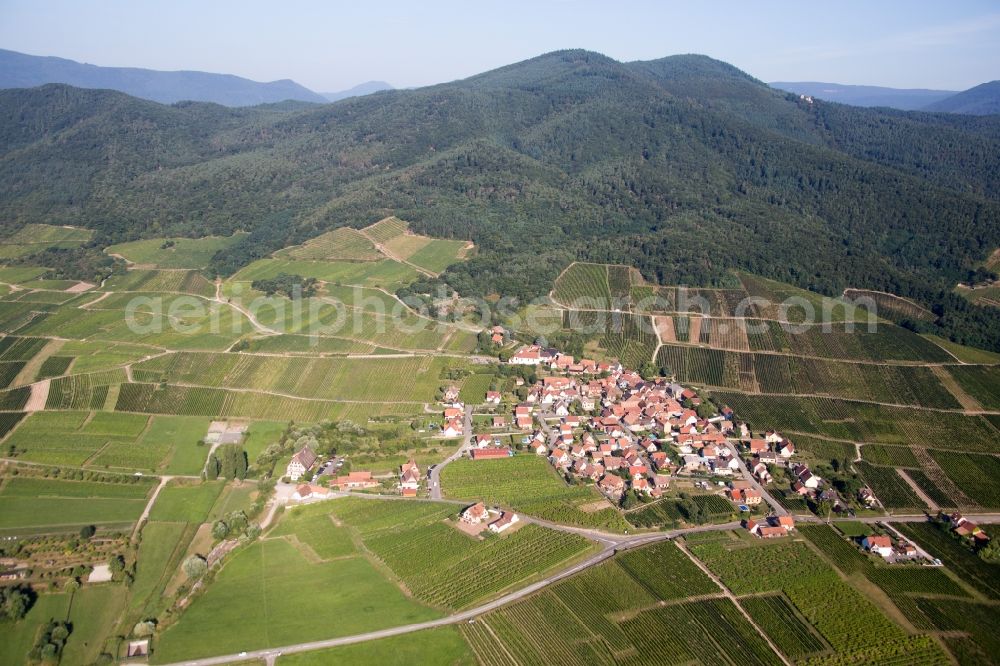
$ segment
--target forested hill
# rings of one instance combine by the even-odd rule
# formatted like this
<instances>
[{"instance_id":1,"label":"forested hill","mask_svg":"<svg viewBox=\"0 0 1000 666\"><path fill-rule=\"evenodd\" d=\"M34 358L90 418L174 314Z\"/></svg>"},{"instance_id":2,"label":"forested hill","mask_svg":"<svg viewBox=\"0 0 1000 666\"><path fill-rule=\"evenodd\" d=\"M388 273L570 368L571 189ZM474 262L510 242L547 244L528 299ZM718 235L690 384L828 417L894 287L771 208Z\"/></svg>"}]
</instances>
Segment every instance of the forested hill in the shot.
<instances>
[{"instance_id":1,"label":"forested hill","mask_svg":"<svg viewBox=\"0 0 1000 666\"><path fill-rule=\"evenodd\" d=\"M532 296L547 292L555 275L573 258L636 264L649 279L700 284L723 282L731 268L740 268L831 294L849 286L888 290L938 307L950 334L967 329L965 342L1000 348L1000 336L990 314L947 295L1000 241L1000 119L866 109L801 99L768 87L731 66L699 55L624 64L585 50L546 55L456 82L415 90L397 90L310 108L229 109L205 104L164 106L113 93L56 86L0 92L0 216L8 226L34 221L78 224L98 229L95 244L146 236L251 233L214 259L217 271L229 273L250 259L340 225L362 226L389 213L408 219L419 232L475 240L479 255L447 272L444 278L462 293Z\"/></svg>"}]
</instances>

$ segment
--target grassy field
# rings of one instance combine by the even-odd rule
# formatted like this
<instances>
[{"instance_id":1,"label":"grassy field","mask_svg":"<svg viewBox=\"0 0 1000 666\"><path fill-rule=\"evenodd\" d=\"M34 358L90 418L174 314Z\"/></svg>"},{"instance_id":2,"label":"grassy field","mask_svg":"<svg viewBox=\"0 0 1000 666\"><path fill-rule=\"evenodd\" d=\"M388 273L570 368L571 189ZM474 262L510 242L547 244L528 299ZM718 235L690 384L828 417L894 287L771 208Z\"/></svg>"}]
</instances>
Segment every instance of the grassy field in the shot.
<instances>
[{"instance_id":1,"label":"grassy field","mask_svg":"<svg viewBox=\"0 0 1000 666\"><path fill-rule=\"evenodd\" d=\"M21 477L8 477L0 488L0 528L7 533L36 528L71 528L89 524L100 525L127 525L134 522L142 512L153 486L150 482L132 483L104 483Z\"/></svg>"},{"instance_id":2,"label":"grassy field","mask_svg":"<svg viewBox=\"0 0 1000 666\"><path fill-rule=\"evenodd\" d=\"M164 631L152 661L160 663L360 633L387 627L433 619L440 614L410 600L363 557L357 555L332 561L313 561L283 537L252 544L234 554L204 594L196 599L175 624ZM330 622L320 622L316 618L330 618Z\"/></svg>"},{"instance_id":3,"label":"grassy field","mask_svg":"<svg viewBox=\"0 0 1000 666\"><path fill-rule=\"evenodd\" d=\"M476 461L464 458L454 462L443 469L441 477L442 490L449 498L478 499L511 507L537 517L569 524L618 531L627 529L628 525L617 510L606 503L593 486L567 486L545 459L534 455L518 455L511 458ZM595 503L599 506L605 502L606 507L592 510ZM587 504L587 510L580 509Z\"/></svg>"},{"instance_id":4,"label":"grassy field","mask_svg":"<svg viewBox=\"0 0 1000 666\"><path fill-rule=\"evenodd\" d=\"M153 506L149 517L150 521L200 523L205 522L208 518L210 512L224 486L224 481L217 481L198 483L178 481L172 481L162 490Z\"/></svg>"},{"instance_id":5,"label":"grassy field","mask_svg":"<svg viewBox=\"0 0 1000 666\"><path fill-rule=\"evenodd\" d=\"M112 276L102 287L102 291L125 292L173 292L213 297L215 293L215 285L211 282L200 272L196 270L178 270L130 270L123 274Z\"/></svg>"},{"instance_id":6,"label":"grassy field","mask_svg":"<svg viewBox=\"0 0 1000 666\"><path fill-rule=\"evenodd\" d=\"M437 239L432 239L429 243L425 244L407 258L410 263L435 273L439 273L445 270L448 266L461 260L462 254L467 244L465 241L461 241Z\"/></svg>"},{"instance_id":7,"label":"grassy field","mask_svg":"<svg viewBox=\"0 0 1000 666\"><path fill-rule=\"evenodd\" d=\"M138 264L171 269L197 269L206 267L215 253L230 246L242 238L244 234L238 233L228 237L220 237L152 239L142 240L114 245L107 248L106 253L123 255L128 261Z\"/></svg>"},{"instance_id":8,"label":"grassy field","mask_svg":"<svg viewBox=\"0 0 1000 666\"><path fill-rule=\"evenodd\" d=\"M150 521L142 528L140 545L137 558L135 579L129 590L129 609L139 613L155 601L173 572L170 565L175 564L193 533L184 522L166 522Z\"/></svg>"},{"instance_id":9,"label":"grassy field","mask_svg":"<svg viewBox=\"0 0 1000 666\"><path fill-rule=\"evenodd\" d=\"M398 262L386 259L373 262L319 261L310 261L274 258L258 260L242 269L231 278L230 282L248 282L275 277L281 273L315 278L321 281L339 284L380 287L393 291L399 287L407 285L420 276L414 268Z\"/></svg>"}]
</instances>

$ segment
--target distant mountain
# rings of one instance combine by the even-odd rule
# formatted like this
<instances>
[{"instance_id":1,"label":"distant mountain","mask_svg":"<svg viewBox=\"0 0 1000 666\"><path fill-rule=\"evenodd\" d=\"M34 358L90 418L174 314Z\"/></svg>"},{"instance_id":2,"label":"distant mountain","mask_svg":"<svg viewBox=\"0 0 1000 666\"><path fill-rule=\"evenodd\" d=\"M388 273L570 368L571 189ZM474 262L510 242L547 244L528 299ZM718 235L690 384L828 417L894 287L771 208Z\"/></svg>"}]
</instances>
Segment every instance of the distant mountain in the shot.
<instances>
[{"instance_id":1,"label":"distant mountain","mask_svg":"<svg viewBox=\"0 0 1000 666\"><path fill-rule=\"evenodd\" d=\"M974 115L981 115L1000 114L1000 79L979 85L927 106L923 110L929 111L954 113Z\"/></svg>"},{"instance_id":2,"label":"distant mountain","mask_svg":"<svg viewBox=\"0 0 1000 666\"><path fill-rule=\"evenodd\" d=\"M925 89L902 89L874 86L853 85L819 82L771 82L771 87L824 100L855 106L870 107L886 107L904 110L917 110L955 95L957 91L952 91Z\"/></svg>"},{"instance_id":3,"label":"distant mountain","mask_svg":"<svg viewBox=\"0 0 1000 666\"><path fill-rule=\"evenodd\" d=\"M51 83L61 83L83 88L116 90L136 97L168 104L184 100L212 102L232 107L281 102L287 100L327 103L325 98L288 79L264 83L231 75L191 71L161 71L135 68L101 67L61 58L36 56L0 49L0 88L29 88Z\"/></svg>"},{"instance_id":4,"label":"distant mountain","mask_svg":"<svg viewBox=\"0 0 1000 666\"><path fill-rule=\"evenodd\" d=\"M395 88L388 83L383 81L368 81L343 91L319 93L329 101L333 102L348 98L366 95L385 90L392 90Z\"/></svg>"}]
</instances>

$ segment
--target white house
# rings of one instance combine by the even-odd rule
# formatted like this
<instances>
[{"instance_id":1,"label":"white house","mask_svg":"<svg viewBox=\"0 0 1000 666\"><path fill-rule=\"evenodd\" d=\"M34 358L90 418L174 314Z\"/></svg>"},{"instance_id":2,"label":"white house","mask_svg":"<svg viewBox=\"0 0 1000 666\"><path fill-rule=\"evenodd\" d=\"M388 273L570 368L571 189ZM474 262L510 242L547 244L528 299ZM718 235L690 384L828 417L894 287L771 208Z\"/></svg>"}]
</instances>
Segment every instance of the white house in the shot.
<instances>
[{"instance_id":1,"label":"white house","mask_svg":"<svg viewBox=\"0 0 1000 666\"><path fill-rule=\"evenodd\" d=\"M504 511L498 519L490 523L488 527L493 533L500 533L519 521L519 518L517 514L509 511Z\"/></svg>"},{"instance_id":2,"label":"white house","mask_svg":"<svg viewBox=\"0 0 1000 666\"><path fill-rule=\"evenodd\" d=\"M292 481L296 481L315 464L317 457L310 447L306 446L293 455L286 469L286 474Z\"/></svg>"},{"instance_id":3,"label":"white house","mask_svg":"<svg viewBox=\"0 0 1000 666\"><path fill-rule=\"evenodd\" d=\"M884 558L888 558L893 554L893 550L891 540L888 536L871 535L864 538L862 544L865 549L880 555Z\"/></svg>"}]
</instances>

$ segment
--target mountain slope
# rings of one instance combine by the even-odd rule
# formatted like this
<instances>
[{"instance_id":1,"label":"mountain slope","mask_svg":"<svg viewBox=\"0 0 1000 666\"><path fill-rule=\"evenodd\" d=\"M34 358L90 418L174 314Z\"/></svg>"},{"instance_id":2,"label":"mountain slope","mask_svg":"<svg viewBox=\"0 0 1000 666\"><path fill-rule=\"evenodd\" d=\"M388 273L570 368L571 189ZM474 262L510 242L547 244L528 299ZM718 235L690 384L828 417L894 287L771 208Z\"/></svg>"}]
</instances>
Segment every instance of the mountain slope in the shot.
<instances>
[{"instance_id":1,"label":"mountain slope","mask_svg":"<svg viewBox=\"0 0 1000 666\"><path fill-rule=\"evenodd\" d=\"M160 71L136 68L102 67L60 58L35 56L0 49L0 88L28 88L51 83L61 83L83 88L116 90L137 97L168 104L184 100L211 102L228 106L246 106L292 100L325 103L325 98L290 80L285 80L263 83L231 75L189 71Z\"/></svg>"},{"instance_id":2,"label":"mountain slope","mask_svg":"<svg viewBox=\"0 0 1000 666\"><path fill-rule=\"evenodd\" d=\"M635 264L650 280L725 285L730 268L740 268L833 295L848 286L892 291L953 314L948 332L964 330L967 342L1000 347L1000 324L948 296L954 284L1000 243L1000 206L997 202L997 119L881 111L801 100L779 92L725 64L699 56L625 64L585 51L562 51L460 81L416 90L397 90L286 112L190 104L168 108L107 92L77 90L63 86L0 92L0 166L0 217L8 226L40 220L93 227L102 243L146 236L226 234L241 228L250 234L215 257L214 268L227 274L253 258L341 225L362 226L391 212L409 220L420 233L475 240L477 256L450 269L443 278L465 295L501 294L528 298L546 293L555 275L573 258Z\"/></svg>"},{"instance_id":3,"label":"mountain slope","mask_svg":"<svg viewBox=\"0 0 1000 666\"><path fill-rule=\"evenodd\" d=\"M1000 114L1000 80L980 84L979 85L932 104L925 107L926 111L977 115Z\"/></svg>"},{"instance_id":4,"label":"mountain slope","mask_svg":"<svg viewBox=\"0 0 1000 666\"><path fill-rule=\"evenodd\" d=\"M333 102L353 97L366 95L386 90L394 90L393 86L383 81L369 81L358 85L343 91L320 93L327 101Z\"/></svg>"},{"instance_id":5,"label":"mountain slope","mask_svg":"<svg viewBox=\"0 0 1000 666\"><path fill-rule=\"evenodd\" d=\"M853 85L819 82L770 82L770 86L777 89L828 101L855 106L868 107L886 107L901 110L918 110L954 95L957 91L922 89L904 89L876 86Z\"/></svg>"}]
</instances>

